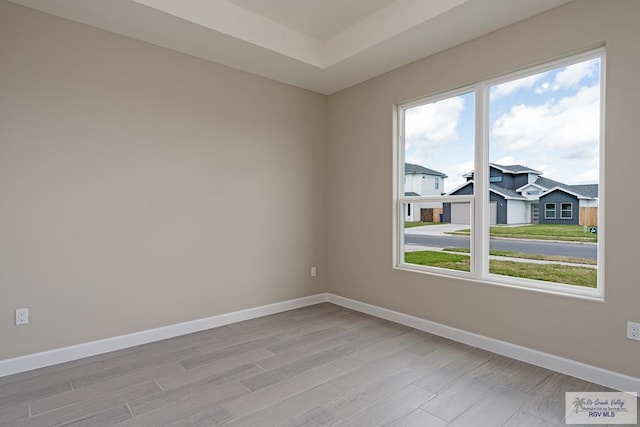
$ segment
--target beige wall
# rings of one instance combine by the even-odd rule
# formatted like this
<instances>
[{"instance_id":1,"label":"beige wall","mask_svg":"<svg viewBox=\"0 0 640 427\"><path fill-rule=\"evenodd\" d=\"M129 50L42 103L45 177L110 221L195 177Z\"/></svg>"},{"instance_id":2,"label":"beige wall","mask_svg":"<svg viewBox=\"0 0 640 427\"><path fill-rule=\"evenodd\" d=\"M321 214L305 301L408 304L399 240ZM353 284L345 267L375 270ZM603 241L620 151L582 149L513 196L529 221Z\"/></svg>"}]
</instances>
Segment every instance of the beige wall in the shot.
<instances>
[{"instance_id":1,"label":"beige wall","mask_svg":"<svg viewBox=\"0 0 640 427\"><path fill-rule=\"evenodd\" d=\"M640 145L637 138L640 134L639 27L640 3L636 0L580 0L428 58L331 96L329 102L328 168L329 222L328 226L329 292L399 311L469 331L638 377L640 373L640 343L625 339L626 320L640 321L640 284L636 270L640 235L637 218L638 206L635 191ZM607 46L606 154L606 242L604 258L606 269L606 302L597 302L481 283L396 270L392 269L392 105L403 101L458 87L494 75L598 45L604 42ZM368 207L366 216L349 214L364 204Z\"/></svg>"},{"instance_id":2,"label":"beige wall","mask_svg":"<svg viewBox=\"0 0 640 427\"><path fill-rule=\"evenodd\" d=\"M633 188L640 150L638 53L640 2L633 0L580 0L330 96L325 97L0 1L0 338L2 359L181 322L326 291L627 374L640 377L640 344L624 339L626 320L640 321L640 289L634 268L639 237ZM603 43L607 43L606 207L606 299L605 303L401 271L392 269L392 105ZM31 324L13 327L13 309L30 307ZM319 267L319 278L307 277L311 264ZM354 215L365 204L368 216Z\"/></svg>"},{"instance_id":3,"label":"beige wall","mask_svg":"<svg viewBox=\"0 0 640 427\"><path fill-rule=\"evenodd\" d=\"M0 343L0 360L8 358L324 292L326 288L326 97L228 68L0 1ZM31 324L13 327L13 309L30 307ZM311 280L308 269L316 264L320 276Z\"/></svg>"}]
</instances>

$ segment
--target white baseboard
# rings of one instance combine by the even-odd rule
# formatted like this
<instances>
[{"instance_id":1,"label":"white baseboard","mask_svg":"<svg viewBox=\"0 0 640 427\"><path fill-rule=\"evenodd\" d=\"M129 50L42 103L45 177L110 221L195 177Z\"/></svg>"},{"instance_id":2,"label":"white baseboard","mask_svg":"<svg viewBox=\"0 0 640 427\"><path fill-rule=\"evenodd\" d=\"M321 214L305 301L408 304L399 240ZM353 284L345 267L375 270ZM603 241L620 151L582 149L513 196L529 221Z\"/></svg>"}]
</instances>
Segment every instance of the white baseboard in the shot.
<instances>
[{"instance_id":1,"label":"white baseboard","mask_svg":"<svg viewBox=\"0 0 640 427\"><path fill-rule=\"evenodd\" d=\"M407 326L502 355L561 373L622 391L631 392L640 392L640 378L633 377L539 351L462 330L413 316L358 301L332 294L328 294L328 302L374 316L402 324Z\"/></svg>"},{"instance_id":2,"label":"white baseboard","mask_svg":"<svg viewBox=\"0 0 640 427\"><path fill-rule=\"evenodd\" d=\"M328 302L427 332L558 372L623 391L640 391L640 379L528 348L462 330L413 316L332 294L324 293L243 310L110 338L0 361L0 377L96 355L226 325L324 302Z\"/></svg>"},{"instance_id":3,"label":"white baseboard","mask_svg":"<svg viewBox=\"0 0 640 427\"><path fill-rule=\"evenodd\" d=\"M31 354L10 359L0 360L0 377L92 356L139 345L166 339L191 333L278 313L319 303L326 302L328 298L327 293L319 294L238 311L167 326L109 338L43 352Z\"/></svg>"}]
</instances>

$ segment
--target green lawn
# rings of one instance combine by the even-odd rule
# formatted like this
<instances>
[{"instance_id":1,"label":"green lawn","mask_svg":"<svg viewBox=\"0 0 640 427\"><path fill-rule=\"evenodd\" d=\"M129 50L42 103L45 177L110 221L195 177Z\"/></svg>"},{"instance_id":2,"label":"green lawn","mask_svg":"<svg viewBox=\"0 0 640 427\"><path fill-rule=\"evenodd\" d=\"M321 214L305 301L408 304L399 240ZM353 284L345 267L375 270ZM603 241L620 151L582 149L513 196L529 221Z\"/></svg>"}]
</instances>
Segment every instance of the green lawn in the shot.
<instances>
[{"instance_id":1,"label":"green lawn","mask_svg":"<svg viewBox=\"0 0 640 427\"><path fill-rule=\"evenodd\" d=\"M495 274L539 280L595 288L597 284L597 270L592 268L567 266L558 264L544 264L497 260L490 260L490 272ZM405 252L405 263L423 265L462 271L470 271L470 257L463 255L433 251Z\"/></svg>"},{"instance_id":2,"label":"green lawn","mask_svg":"<svg viewBox=\"0 0 640 427\"><path fill-rule=\"evenodd\" d=\"M591 259L565 256L530 254L526 253L509 251L490 250L490 255L517 258L540 260L580 264L593 265L597 265L597 260ZM466 253L470 253L470 250L466 248L445 248L442 250L449 252Z\"/></svg>"},{"instance_id":3,"label":"green lawn","mask_svg":"<svg viewBox=\"0 0 640 427\"><path fill-rule=\"evenodd\" d=\"M405 222L405 228L411 228L415 227L433 225L438 224L440 223L430 222Z\"/></svg>"},{"instance_id":4,"label":"green lawn","mask_svg":"<svg viewBox=\"0 0 640 427\"><path fill-rule=\"evenodd\" d=\"M470 257L465 255L460 255L435 251L418 251L414 252L405 252L405 263L431 266L436 267L464 271L470 271Z\"/></svg>"},{"instance_id":5,"label":"green lawn","mask_svg":"<svg viewBox=\"0 0 640 427\"><path fill-rule=\"evenodd\" d=\"M577 225L534 224L536 225L510 226L490 226L490 237L496 237L526 239L553 240L587 242L597 242L597 234L588 233L583 232L583 226ZM470 229L463 229L449 234L465 235L469 235Z\"/></svg>"}]
</instances>

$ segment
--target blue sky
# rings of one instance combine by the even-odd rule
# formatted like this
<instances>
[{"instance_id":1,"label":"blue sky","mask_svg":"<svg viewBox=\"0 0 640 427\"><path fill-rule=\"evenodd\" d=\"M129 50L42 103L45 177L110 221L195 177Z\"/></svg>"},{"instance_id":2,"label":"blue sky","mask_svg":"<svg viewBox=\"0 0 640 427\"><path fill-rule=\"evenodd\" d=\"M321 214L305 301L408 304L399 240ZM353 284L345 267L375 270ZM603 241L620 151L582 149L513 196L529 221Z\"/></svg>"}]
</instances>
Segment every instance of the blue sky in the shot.
<instances>
[{"instance_id":1,"label":"blue sky","mask_svg":"<svg viewBox=\"0 0 640 427\"><path fill-rule=\"evenodd\" d=\"M597 58L550 71L529 76L491 87L489 119L490 133L490 161L499 164L521 164L543 172L543 176L570 184L597 183L599 174L600 63ZM465 181L461 175L473 169L474 107L474 93L467 93L462 95L413 108L407 110L405 118L405 160L409 163L414 163L443 172L449 176L445 181L445 191L449 191Z\"/></svg>"}]
</instances>

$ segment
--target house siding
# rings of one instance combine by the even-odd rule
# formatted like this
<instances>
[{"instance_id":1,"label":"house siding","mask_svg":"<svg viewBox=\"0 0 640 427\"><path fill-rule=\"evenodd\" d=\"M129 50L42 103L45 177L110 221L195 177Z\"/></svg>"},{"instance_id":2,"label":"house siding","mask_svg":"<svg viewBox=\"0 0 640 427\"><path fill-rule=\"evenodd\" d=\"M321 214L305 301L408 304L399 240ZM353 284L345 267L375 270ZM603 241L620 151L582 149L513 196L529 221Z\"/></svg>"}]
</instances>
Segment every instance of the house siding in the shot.
<instances>
[{"instance_id":1,"label":"house siding","mask_svg":"<svg viewBox=\"0 0 640 427\"><path fill-rule=\"evenodd\" d=\"M574 196L557 190L541 197L540 196L539 203L540 208L539 223L542 224L579 224L579 200ZM572 219L561 219L561 203L572 203ZM545 203L556 203L556 217L553 219L545 219Z\"/></svg>"},{"instance_id":2,"label":"house siding","mask_svg":"<svg viewBox=\"0 0 640 427\"><path fill-rule=\"evenodd\" d=\"M514 187L514 178L512 175L503 173L503 172L491 166L490 171L490 177L493 178L500 177L502 180L498 182L492 182L502 188L514 189L518 187Z\"/></svg>"},{"instance_id":3,"label":"house siding","mask_svg":"<svg viewBox=\"0 0 640 427\"><path fill-rule=\"evenodd\" d=\"M450 194L453 195L473 195L473 187L474 187L473 183L467 185L452 193Z\"/></svg>"},{"instance_id":4,"label":"house siding","mask_svg":"<svg viewBox=\"0 0 640 427\"><path fill-rule=\"evenodd\" d=\"M508 201L503 197L492 192L490 194L490 202L496 202L497 216L496 214L497 224L507 224L507 205Z\"/></svg>"},{"instance_id":5,"label":"house siding","mask_svg":"<svg viewBox=\"0 0 640 427\"><path fill-rule=\"evenodd\" d=\"M507 187L514 190L528 184L529 182L529 176L528 172L523 174L519 174L514 176L513 179L513 187Z\"/></svg>"},{"instance_id":6,"label":"house siding","mask_svg":"<svg viewBox=\"0 0 640 427\"><path fill-rule=\"evenodd\" d=\"M435 181L436 177L432 175L422 174L406 174L405 179L404 192L414 192L421 195L428 195L437 196L441 195L444 182L444 178L438 176L439 182L439 188L435 189Z\"/></svg>"}]
</instances>

